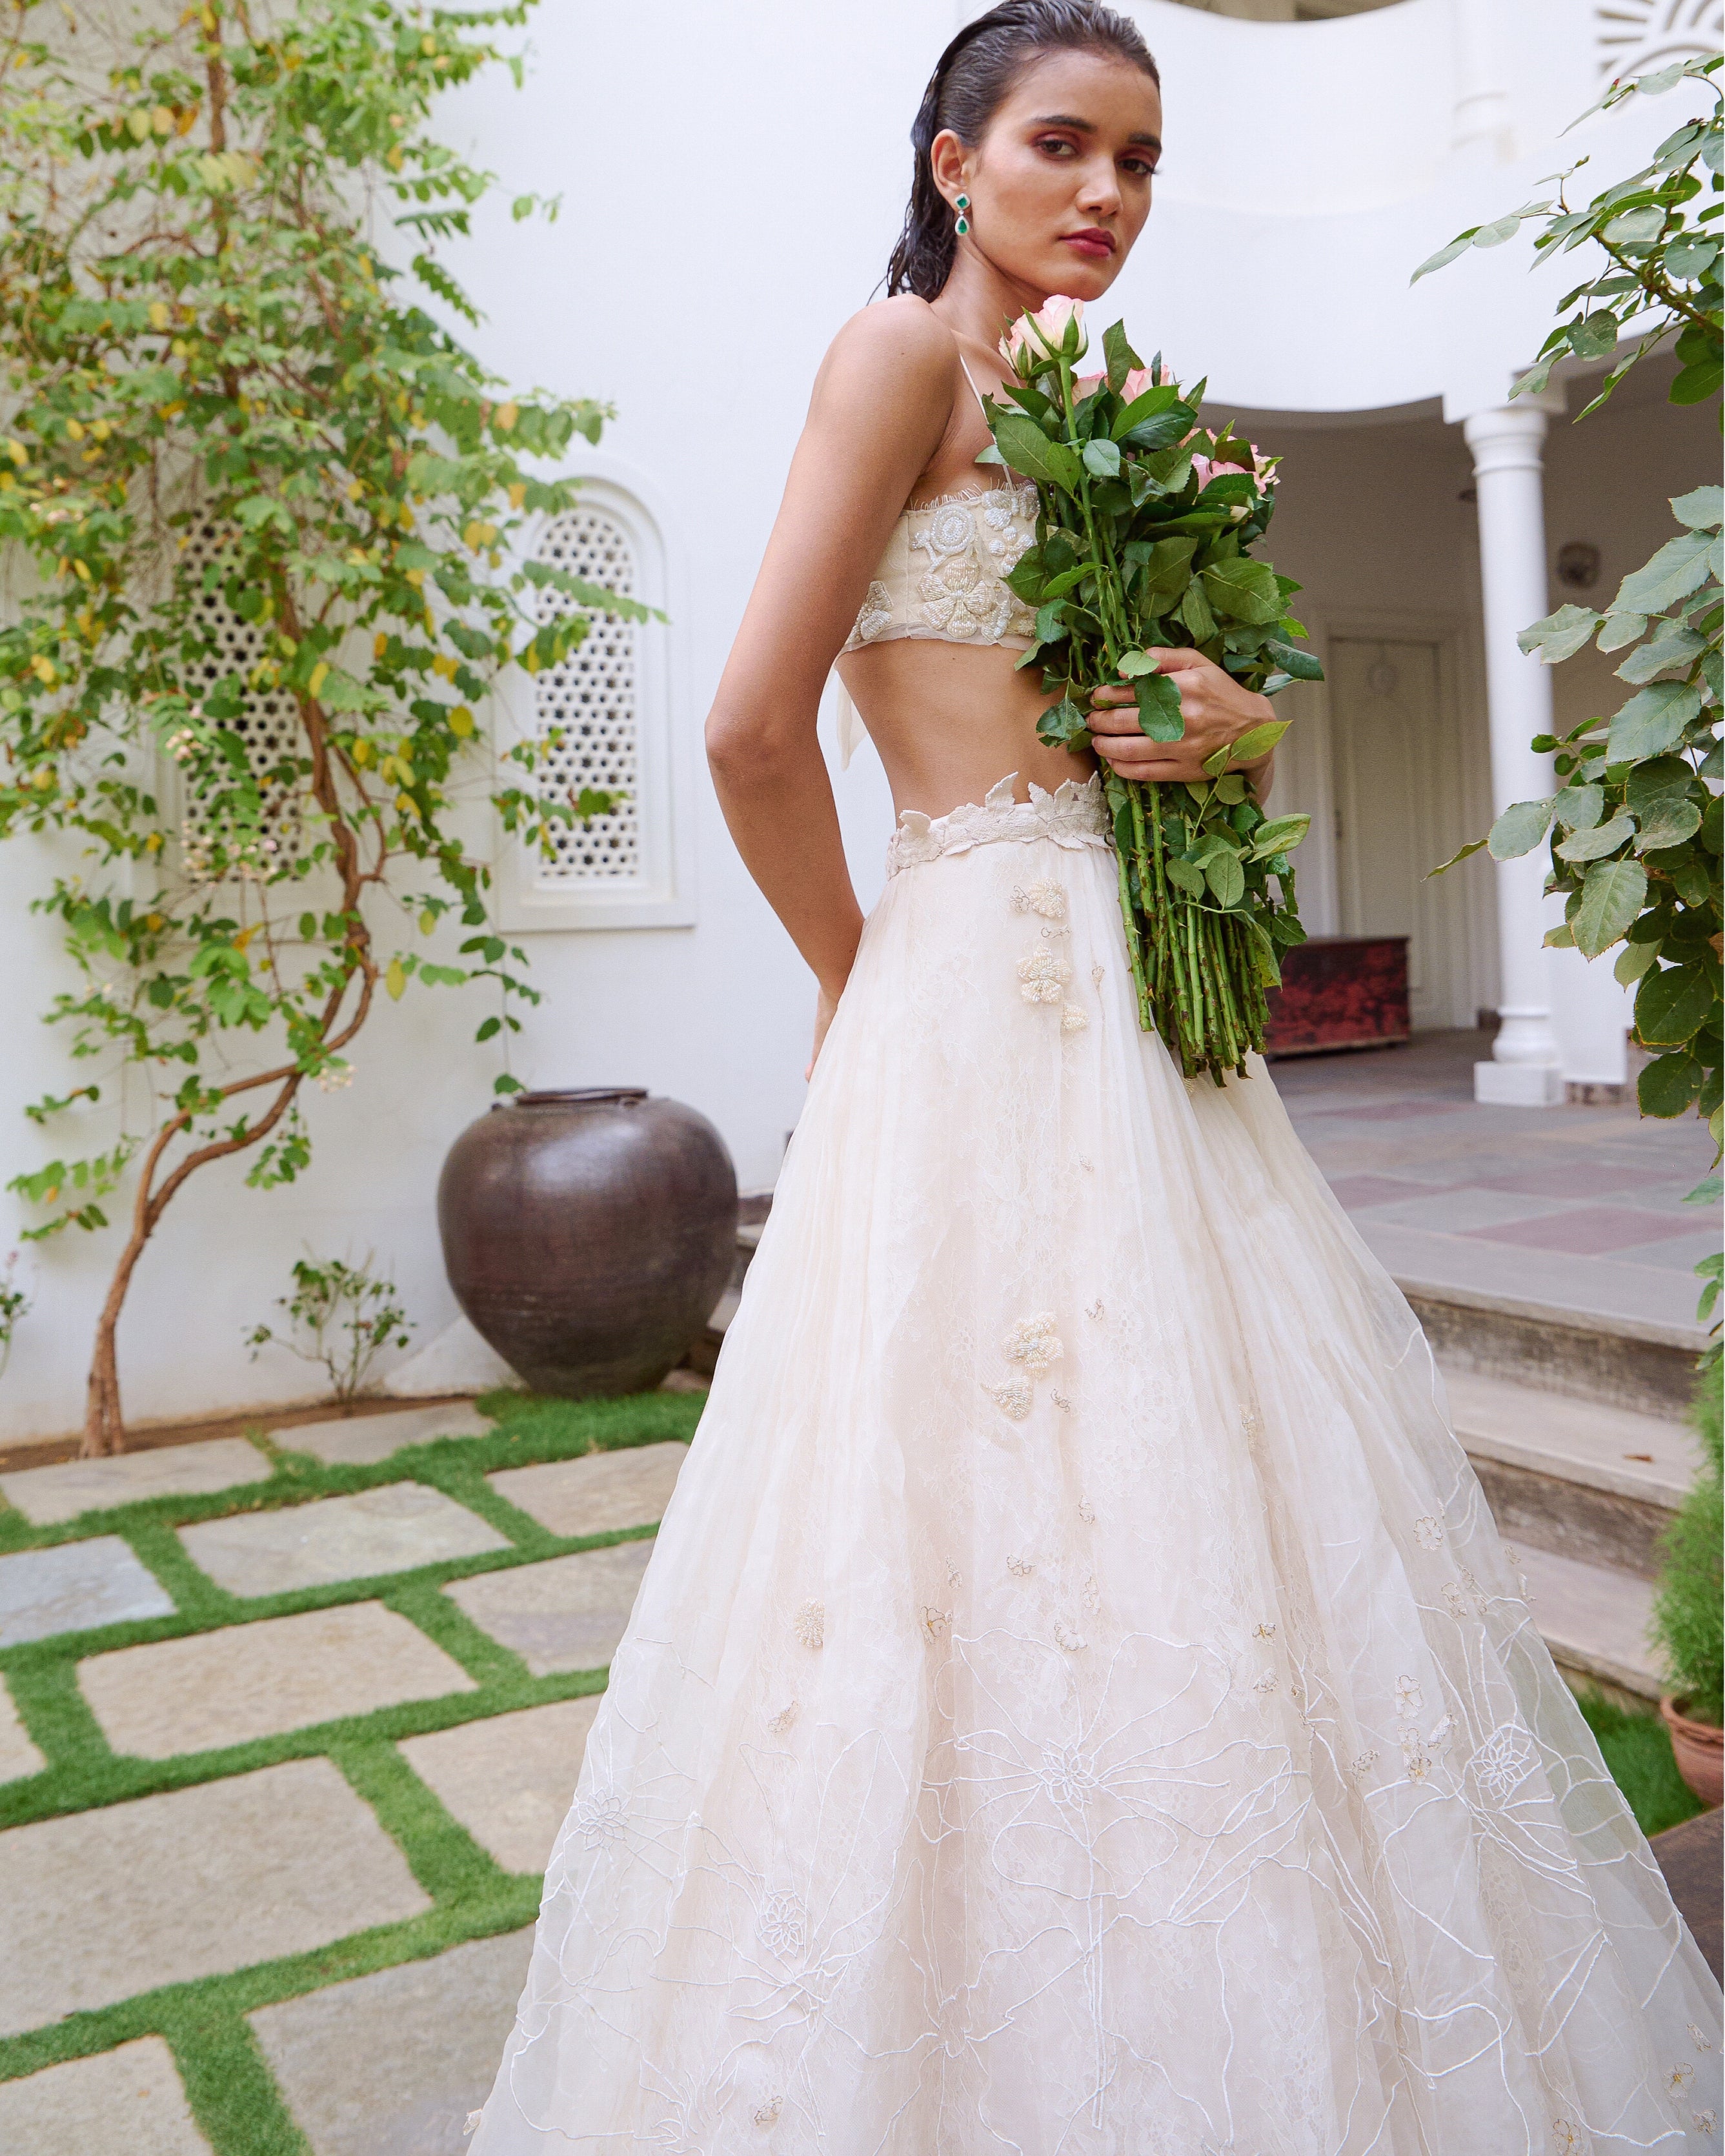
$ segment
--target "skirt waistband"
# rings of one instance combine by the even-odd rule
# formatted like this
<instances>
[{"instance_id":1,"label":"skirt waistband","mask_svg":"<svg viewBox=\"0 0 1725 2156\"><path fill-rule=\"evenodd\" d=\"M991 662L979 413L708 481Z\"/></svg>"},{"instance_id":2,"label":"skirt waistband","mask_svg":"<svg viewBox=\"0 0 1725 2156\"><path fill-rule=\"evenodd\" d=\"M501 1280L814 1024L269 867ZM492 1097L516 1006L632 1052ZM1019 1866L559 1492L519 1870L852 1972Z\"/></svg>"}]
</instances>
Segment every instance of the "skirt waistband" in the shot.
<instances>
[{"instance_id":1,"label":"skirt waistband","mask_svg":"<svg viewBox=\"0 0 1725 2156\"><path fill-rule=\"evenodd\" d=\"M1065 849L1107 848L1109 825L1099 774L1081 782L1066 780L1052 793L1030 782L1029 801L1019 802L1013 795L1018 773L1009 773L989 789L981 803L965 803L934 819L918 810L903 810L886 850L886 868L889 877L907 868L993 842L1047 839Z\"/></svg>"}]
</instances>

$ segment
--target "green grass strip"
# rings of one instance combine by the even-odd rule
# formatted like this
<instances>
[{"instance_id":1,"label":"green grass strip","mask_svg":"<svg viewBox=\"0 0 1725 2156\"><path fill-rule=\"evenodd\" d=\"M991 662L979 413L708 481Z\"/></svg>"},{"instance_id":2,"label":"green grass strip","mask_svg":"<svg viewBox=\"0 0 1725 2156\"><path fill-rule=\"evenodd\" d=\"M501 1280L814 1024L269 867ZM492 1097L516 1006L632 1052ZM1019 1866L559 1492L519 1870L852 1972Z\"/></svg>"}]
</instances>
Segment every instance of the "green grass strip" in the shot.
<instances>
[{"instance_id":1,"label":"green grass strip","mask_svg":"<svg viewBox=\"0 0 1725 2156\"><path fill-rule=\"evenodd\" d=\"M1644 1833L1650 1837L1699 1814L1704 1808L1681 1777L1666 1727L1655 1713L1630 1712L1593 1691L1579 1694L1579 1703L1612 1774Z\"/></svg>"}]
</instances>

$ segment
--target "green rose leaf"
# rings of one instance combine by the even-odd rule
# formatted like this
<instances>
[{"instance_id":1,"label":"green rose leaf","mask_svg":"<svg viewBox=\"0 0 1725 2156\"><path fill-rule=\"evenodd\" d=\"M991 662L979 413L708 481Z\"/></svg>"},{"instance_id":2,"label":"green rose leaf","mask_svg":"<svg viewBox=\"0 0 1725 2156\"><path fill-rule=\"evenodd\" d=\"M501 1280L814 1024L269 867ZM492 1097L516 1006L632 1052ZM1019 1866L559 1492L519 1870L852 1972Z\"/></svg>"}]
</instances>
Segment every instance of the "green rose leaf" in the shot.
<instances>
[{"instance_id":1,"label":"green rose leaf","mask_svg":"<svg viewBox=\"0 0 1725 2156\"><path fill-rule=\"evenodd\" d=\"M1244 896L1245 886L1244 870L1238 857L1230 850L1213 853L1204 864L1204 878L1217 904L1225 910L1237 906Z\"/></svg>"},{"instance_id":2,"label":"green rose leaf","mask_svg":"<svg viewBox=\"0 0 1725 2156\"><path fill-rule=\"evenodd\" d=\"M1674 747L1701 707L1700 689L1677 682L1655 682L1642 689L1621 708L1610 722L1607 753L1612 763L1634 762L1659 755Z\"/></svg>"},{"instance_id":3,"label":"green rose leaf","mask_svg":"<svg viewBox=\"0 0 1725 2156\"><path fill-rule=\"evenodd\" d=\"M1119 661L1117 671L1122 680L1135 680L1158 671L1157 662L1143 649L1132 649L1127 652Z\"/></svg>"},{"instance_id":4,"label":"green rose leaf","mask_svg":"<svg viewBox=\"0 0 1725 2156\"><path fill-rule=\"evenodd\" d=\"M1480 228L1470 228L1430 257L1415 270L1410 279L1410 285L1456 259L1473 244Z\"/></svg>"},{"instance_id":5,"label":"green rose leaf","mask_svg":"<svg viewBox=\"0 0 1725 2156\"><path fill-rule=\"evenodd\" d=\"M1176 858L1169 858L1165 863L1165 870L1169 880L1193 897L1201 896L1205 888L1205 879L1202 871L1189 862Z\"/></svg>"},{"instance_id":6,"label":"green rose leaf","mask_svg":"<svg viewBox=\"0 0 1725 2156\"><path fill-rule=\"evenodd\" d=\"M1604 653L1609 653L1638 641L1646 632L1647 617L1643 613L1614 610L1605 617L1598 638L1599 649Z\"/></svg>"},{"instance_id":7,"label":"green rose leaf","mask_svg":"<svg viewBox=\"0 0 1725 2156\"><path fill-rule=\"evenodd\" d=\"M1705 1074L1702 1064L1692 1056L1681 1052L1663 1055L1644 1066L1637 1082L1637 1100L1643 1114L1664 1119L1672 1119L1684 1115L1699 1094Z\"/></svg>"},{"instance_id":8,"label":"green rose leaf","mask_svg":"<svg viewBox=\"0 0 1725 2156\"><path fill-rule=\"evenodd\" d=\"M1108 387L1117 393L1120 390L1128 373L1142 366L1142 362L1130 344L1122 321L1117 321L1106 331L1102 340Z\"/></svg>"},{"instance_id":9,"label":"green rose leaf","mask_svg":"<svg viewBox=\"0 0 1725 2156\"><path fill-rule=\"evenodd\" d=\"M1552 614L1520 631L1517 640L1523 653L1538 652L1543 662L1553 665L1569 657L1589 643L1604 617L1592 609L1568 603Z\"/></svg>"},{"instance_id":10,"label":"green rose leaf","mask_svg":"<svg viewBox=\"0 0 1725 2156\"><path fill-rule=\"evenodd\" d=\"M1286 675L1299 680L1317 681L1325 679L1322 664L1314 654L1277 639L1266 639L1263 648L1265 654L1277 663Z\"/></svg>"},{"instance_id":11,"label":"green rose leaf","mask_svg":"<svg viewBox=\"0 0 1725 2156\"><path fill-rule=\"evenodd\" d=\"M1687 1041L1712 1011L1716 998L1708 973L1700 966L1671 966L1649 973L1642 982L1635 1003L1635 1026L1643 1043L1650 1046L1679 1045Z\"/></svg>"},{"instance_id":12,"label":"green rose leaf","mask_svg":"<svg viewBox=\"0 0 1725 2156\"><path fill-rule=\"evenodd\" d=\"M1037 737L1047 745L1061 747L1087 746L1089 737L1086 713L1068 696L1044 711L1037 721Z\"/></svg>"},{"instance_id":13,"label":"green rose leaf","mask_svg":"<svg viewBox=\"0 0 1725 2156\"><path fill-rule=\"evenodd\" d=\"M1255 857L1261 858L1276 852L1293 850L1308 834L1312 819L1308 814L1298 813L1268 820L1251 834Z\"/></svg>"},{"instance_id":14,"label":"green rose leaf","mask_svg":"<svg viewBox=\"0 0 1725 2156\"><path fill-rule=\"evenodd\" d=\"M1164 595L1171 600L1183 592L1190 577L1190 565L1199 542L1195 537L1183 536L1155 542L1147 551L1142 589L1146 598Z\"/></svg>"},{"instance_id":15,"label":"green rose leaf","mask_svg":"<svg viewBox=\"0 0 1725 2156\"><path fill-rule=\"evenodd\" d=\"M1226 761L1230 764L1250 764L1269 754L1277 746L1292 722L1289 721L1269 721L1250 730L1235 741L1227 751Z\"/></svg>"},{"instance_id":16,"label":"green rose leaf","mask_svg":"<svg viewBox=\"0 0 1725 2156\"><path fill-rule=\"evenodd\" d=\"M1707 578L1710 539L1705 531L1689 531L1666 542L1643 567L1624 578L1610 612L1660 613L1699 587Z\"/></svg>"},{"instance_id":17,"label":"green rose leaf","mask_svg":"<svg viewBox=\"0 0 1725 2156\"><path fill-rule=\"evenodd\" d=\"M1539 801L1513 803L1496 819L1486 842L1493 859L1501 861L1519 857L1529 852L1543 839L1551 823L1555 804L1553 798Z\"/></svg>"},{"instance_id":18,"label":"green rose leaf","mask_svg":"<svg viewBox=\"0 0 1725 2156\"><path fill-rule=\"evenodd\" d=\"M1599 824L1604 808L1604 788L1598 783L1573 784L1555 798L1555 821L1567 829L1580 831L1591 830Z\"/></svg>"},{"instance_id":19,"label":"green rose leaf","mask_svg":"<svg viewBox=\"0 0 1725 2156\"><path fill-rule=\"evenodd\" d=\"M1076 498L1081 495L1082 467L1076 453L1065 444L1051 439L1029 418L1014 413L1001 413L993 420L995 439L1011 470L1040 484L1054 487Z\"/></svg>"},{"instance_id":20,"label":"green rose leaf","mask_svg":"<svg viewBox=\"0 0 1725 2156\"><path fill-rule=\"evenodd\" d=\"M1152 740L1165 743L1178 741L1183 737L1184 726L1178 688L1172 678L1158 672L1139 677L1134 685L1141 731Z\"/></svg>"},{"instance_id":21,"label":"green rose leaf","mask_svg":"<svg viewBox=\"0 0 1725 2156\"><path fill-rule=\"evenodd\" d=\"M1625 788L1626 805L1645 827L1668 814L1675 805L1690 800L1692 787L1700 791L1689 765L1681 757L1667 755L1639 764L1629 775Z\"/></svg>"},{"instance_id":22,"label":"green rose leaf","mask_svg":"<svg viewBox=\"0 0 1725 2156\"><path fill-rule=\"evenodd\" d=\"M1621 985L1632 986L1655 963L1660 948L1656 943L1626 942L1614 967L1614 977Z\"/></svg>"},{"instance_id":23,"label":"green rose leaf","mask_svg":"<svg viewBox=\"0 0 1725 2156\"><path fill-rule=\"evenodd\" d=\"M1178 618L1189 631L1195 645L1202 646L1216 635L1218 625L1207 599L1204 583L1196 579L1188 586L1177 610Z\"/></svg>"},{"instance_id":24,"label":"green rose leaf","mask_svg":"<svg viewBox=\"0 0 1725 2156\"><path fill-rule=\"evenodd\" d=\"M1104 480L1117 477L1121 468L1121 451L1113 440L1104 438L1094 439L1086 444L1082 454L1082 462L1093 475Z\"/></svg>"},{"instance_id":25,"label":"green rose leaf","mask_svg":"<svg viewBox=\"0 0 1725 2156\"><path fill-rule=\"evenodd\" d=\"M1635 649L1615 670L1620 678L1635 685L1651 680L1661 673L1679 666L1686 669L1706 646L1706 639L1697 631L1675 625L1661 630L1651 641Z\"/></svg>"},{"instance_id":26,"label":"green rose leaf","mask_svg":"<svg viewBox=\"0 0 1725 2156\"><path fill-rule=\"evenodd\" d=\"M1725 489L1718 485L1702 485L1681 496L1670 499L1670 505L1679 522L1693 530L1717 531L1725 521Z\"/></svg>"},{"instance_id":27,"label":"green rose leaf","mask_svg":"<svg viewBox=\"0 0 1725 2156\"><path fill-rule=\"evenodd\" d=\"M1702 813L1698 804L1688 800L1667 799L1661 803L1659 814L1644 824L1637 838L1636 851L1645 854L1680 846L1702 828Z\"/></svg>"},{"instance_id":28,"label":"green rose leaf","mask_svg":"<svg viewBox=\"0 0 1725 2156\"><path fill-rule=\"evenodd\" d=\"M1581 894L1581 903L1571 924L1576 945L1588 957L1598 957L1621 938L1644 906L1647 888L1647 872L1637 860L1596 861L1588 870Z\"/></svg>"},{"instance_id":29,"label":"green rose leaf","mask_svg":"<svg viewBox=\"0 0 1725 2156\"><path fill-rule=\"evenodd\" d=\"M1480 839L1466 844L1448 860L1428 872L1425 880L1431 880L1486 848L1488 839Z\"/></svg>"},{"instance_id":30,"label":"green rose leaf","mask_svg":"<svg viewBox=\"0 0 1725 2156\"><path fill-rule=\"evenodd\" d=\"M1145 391L1125 406L1110 431L1117 442L1125 439L1134 429L1170 411L1180 400L1178 385L1166 382Z\"/></svg>"},{"instance_id":31,"label":"green rose leaf","mask_svg":"<svg viewBox=\"0 0 1725 2156\"><path fill-rule=\"evenodd\" d=\"M1635 834L1636 826L1633 818L1620 812L1609 821L1594 828L1578 830L1554 847L1555 854L1567 862L1594 861L1617 850Z\"/></svg>"},{"instance_id":32,"label":"green rose leaf","mask_svg":"<svg viewBox=\"0 0 1725 2156\"><path fill-rule=\"evenodd\" d=\"M1210 565L1201 572L1209 603L1218 616L1255 624L1270 624L1280 619L1282 610L1282 594L1270 564L1246 557L1237 557Z\"/></svg>"}]
</instances>

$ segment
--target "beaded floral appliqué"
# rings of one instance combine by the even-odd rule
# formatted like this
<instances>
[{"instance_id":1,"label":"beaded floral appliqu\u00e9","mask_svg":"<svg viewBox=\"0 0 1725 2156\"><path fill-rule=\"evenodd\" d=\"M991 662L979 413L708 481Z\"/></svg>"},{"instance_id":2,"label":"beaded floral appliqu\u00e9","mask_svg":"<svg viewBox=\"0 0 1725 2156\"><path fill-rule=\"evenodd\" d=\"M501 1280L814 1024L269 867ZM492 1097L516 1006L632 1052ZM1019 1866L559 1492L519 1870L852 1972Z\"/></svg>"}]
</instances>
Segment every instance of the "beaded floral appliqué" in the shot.
<instances>
[{"instance_id":1,"label":"beaded floral appliqu\u00e9","mask_svg":"<svg viewBox=\"0 0 1725 2156\"><path fill-rule=\"evenodd\" d=\"M824 1604L820 1601L810 1599L802 1604L796 1613L793 1629L800 1644L811 1650L819 1650L824 1646L825 1614Z\"/></svg>"},{"instance_id":2,"label":"beaded floral appliqu\u00e9","mask_svg":"<svg viewBox=\"0 0 1725 2156\"><path fill-rule=\"evenodd\" d=\"M1062 1001L1064 988L1070 975L1070 964L1053 950L1034 948L1019 959L1017 969L1023 999L1030 1004L1057 1004Z\"/></svg>"},{"instance_id":3,"label":"beaded floral appliqu\u00e9","mask_svg":"<svg viewBox=\"0 0 1725 2156\"><path fill-rule=\"evenodd\" d=\"M1011 908L1016 913L1032 912L1050 921L1063 921L1066 916L1066 900L1064 887L1049 880L1039 880L1026 886L1014 886L1010 895Z\"/></svg>"},{"instance_id":4,"label":"beaded floral appliqu\u00e9","mask_svg":"<svg viewBox=\"0 0 1725 2156\"><path fill-rule=\"evenodd\" d=\"M1055 1362L1064 1357L1064 1347L1055 1330L1057 1321L1054 1312L1045 1312L1019 1322L1002 1348L1008 1360L1019 1364L1034 1378L1044 1375Z\"/></svg>"}]
</instances>

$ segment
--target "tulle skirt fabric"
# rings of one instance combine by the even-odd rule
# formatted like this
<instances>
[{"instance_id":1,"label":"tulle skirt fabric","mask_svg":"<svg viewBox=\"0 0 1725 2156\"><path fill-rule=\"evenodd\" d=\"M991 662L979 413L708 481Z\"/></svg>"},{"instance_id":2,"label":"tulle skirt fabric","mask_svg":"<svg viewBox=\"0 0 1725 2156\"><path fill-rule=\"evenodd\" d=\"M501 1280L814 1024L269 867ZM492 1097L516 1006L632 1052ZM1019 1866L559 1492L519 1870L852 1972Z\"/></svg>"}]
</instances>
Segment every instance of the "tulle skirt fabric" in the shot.
<instances>
[{"instance_id":1,"label":"tulle skirt fabric","mask_svg":"<svg viewBox=\"0 0 1725 2156\"><path fill-rule=\"evenodd\" d=\"M783 2156L1569 2156L1718 2149L1719 1994L1547 1650L1460 1445L1419 1327L1295 1138L1269 1076L1188 1085L1138 1023L1095 784L1015 804L1006 783L948 819L907 818L813 1085L692 1450L663 1523L552 1860L521 2014L472 2145L477 2156L601 2150Z\"/></svg>"}]
</instances>

